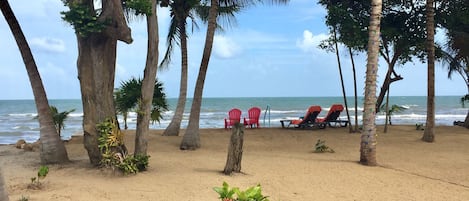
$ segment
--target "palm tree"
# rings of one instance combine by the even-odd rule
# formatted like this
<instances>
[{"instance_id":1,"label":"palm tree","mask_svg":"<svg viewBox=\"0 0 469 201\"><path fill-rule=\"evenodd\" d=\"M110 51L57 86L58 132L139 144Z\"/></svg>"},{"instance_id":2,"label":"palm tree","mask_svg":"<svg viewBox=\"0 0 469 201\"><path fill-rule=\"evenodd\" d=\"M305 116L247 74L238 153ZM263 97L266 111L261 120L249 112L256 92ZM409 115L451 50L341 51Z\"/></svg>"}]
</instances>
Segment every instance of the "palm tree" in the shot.
<instances>
[{"instance_id":1,"label":"palm tree","mask_svg":"<svg viewBox=\"0 0 469 201\"><path fill-rule=\"evenodd\" d=\"M467 8L469 5L469 1L455 0L453 1L445 1L442 10L449 10L452 12L443 12L439 19L444 19L445 23L442 24L445 29L448 40L446 44L446 51L442 51L442 58L448 69L448 78L451 79L452 75L456 73L460 75L465 82L468 92L461 101L464 108L464 101L469 99L469 35L467 27L469 26L469 22L466 20L469 16L467 10L459 8ZM469 128L469 111L467 112L463 127Z\"/></svg>"},{"instance_id":2,"label":"palm tree","mask_svg":"<svg viewBox=\"0 0 469 201\"><path fill-rule=\"evenodd\" d=\"M435 32L434 17L434 0L426 0L426 17L427 25L426 23L427 35L427 58L428 62L427 83L428 86L427 91L427 110L426 125L423 136L422 135L422 140L426 142L433 142L435 137L434 129L435 125L435 88L434 71L435 57L434 36Z\"/></svg>"},{"instance_id":3,"label":"palm tree","mask_svg":"<svg viewBox=\"0 0 469 201\"><path fill-rule=\"evenodd\" d=\"M380 26L382 7L382 0L371 0L371 7L370 23L368 29L369 36L368 43L368 52L365 88L365 96L363 118L363 130L361 138L360 151L360 163L369 166L377 166L376 151L376 142L377 144L375 120L376 116L376 83L378 67L378 61L380 41L379 39L380 35Z\"/></svg>"},{"instance_id":4,"label":"palm tree","mask_svg":"<svg viewBox=\"0 0 469 201\"><path fill-rule=\"evenodd\" d=\"M179 135L180 127L183 117L186 102L187 92L188 61L187 46L187 40L186 19L189 18L192 20L193 26L196 26L193 15L192 13L197 6L200 6L200 0L175 0L167 2L170 9L171 21L167 39L167 50L161 64L162 67L166 67L171 60L171 56L174 44L177 43L180 45L181 55L181 68L180 87L177 105L174 115L170 123L163 133L166 136L175 136ZM179 39L179 41L175 40Z\"/></svg>"},{"instance_id":5,"label":"palm tree","mask_svg":"<svg viewBox=\"0 0 469 201\"><path fill-rule=\"evenodd\" d=\"M58 134L54 124L45 90L32 53L20 26L7 0L2 0L0 3L0 8L12 32L22 56L33 91L36 107L39 115L40 133L40 157L43 164L59 163L68 162L68 157L67 152L63 143Z\"/></svg>"},{"instance_id":6,"label":"palm tree","mask_svg":"<svg viewBox=\"0 0 469 201\"><path fill-rule=\"evenodd\" d=\"M54 106L50 106L50 109L53 117L53 121L56 129L59 136L61 136L61 130L65 128L65 124L64 123L66 119L67 119L69 114L75 111L75 109L74 109L67 111L61 112L59 113L57 108Z\"/></svg>"},{"instance_id":7,"label":"palm tree","mask_svg":"<svg viewBox=\"0 0 469 201\"><path fill-rule=\"evenodd\" d=\"M116 90L115 93L116 110L123 116L125 127L127 130L127 113L137 108L137 115L141 115L142 111L140 110L142 102L141 101L142 93L141 89L144 81L140 78L131 78L130 80L122 82L121 87ZM162 119L161 113L168 110L168 105L164 91L163 84L155 80L153 95L150 110L149 121L158 122Z\"/></svg>"},{"instance_id":8,"label":"palm tree","mask_svg":"<svg viewBox=\"0 0 469 201\"><path fill-rule=\"evenodd\" d=\"M210 0L210 7L207 18L207 29L205 43L201 62L195 88L188 125L182 141L180 145L180 149L185 150L194 150L200 147L200 138L199 129L200 111L201 107L204 84L207 72L212 49L215 32L217 25L217 16L224 12L226 17L233 17L233 13L237 12L241 8L250 4L253 1L245 0L234 0L228 1ZM272 0L272 2L284 3L289 1L287 0Z\"/></svg>"}]
</instances>

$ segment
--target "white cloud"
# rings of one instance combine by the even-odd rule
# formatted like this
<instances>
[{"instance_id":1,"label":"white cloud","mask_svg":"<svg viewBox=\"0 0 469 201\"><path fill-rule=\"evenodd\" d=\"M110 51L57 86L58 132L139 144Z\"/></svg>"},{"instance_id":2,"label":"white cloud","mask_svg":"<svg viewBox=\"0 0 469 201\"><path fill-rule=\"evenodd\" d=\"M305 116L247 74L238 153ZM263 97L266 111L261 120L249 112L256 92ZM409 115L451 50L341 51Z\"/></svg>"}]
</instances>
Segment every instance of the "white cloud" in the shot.
<instances>
[{"instance_id":1,"label":"white cloud","mask_svg":"<svg viewBox=\"0 0 469 201\"><path fill-rule=\"evenodd\" d=\"M231 58L236 56L237 55L241 52L241 48L232 40L229 38L221 36L215 36L214 41L214 54L219 57L222 58Z\"/></svg>"},{"instance_id":2,"label":"white cloud","mask_svg":"<svg viewBox=\"0 0 469 201\"><path fill-rule=\"evenodd\" d=\"M311 52L317 49L321 41L327 39L328 37L329 36L325 34L321 34L314 36L311 31L307 30L306 29L303 33L303 37L301 40L297 40L296 45L298 47L304 51L305 52Z\"/></svg>"},{"instance_id":3,"label":"white cloud","mask_svg":"<svg viewBox=\"0 0 469 201\"><path fill-rule=\"evenodd\" d=\"M30 43L33 48L37 48L38 50L43 51L57 53L64 52L65 50L65 45L64 41L60 39L48 38L34 38L30 40Z\"/></svg>"}]
</instances>

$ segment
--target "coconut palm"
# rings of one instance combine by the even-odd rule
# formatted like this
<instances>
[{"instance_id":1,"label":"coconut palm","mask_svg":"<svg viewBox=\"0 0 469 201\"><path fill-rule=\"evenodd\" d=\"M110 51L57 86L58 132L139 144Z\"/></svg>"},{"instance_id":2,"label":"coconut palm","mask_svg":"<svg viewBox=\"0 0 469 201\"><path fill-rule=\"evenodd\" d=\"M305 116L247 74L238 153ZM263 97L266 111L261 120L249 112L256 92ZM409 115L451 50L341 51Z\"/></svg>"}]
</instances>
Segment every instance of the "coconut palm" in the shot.
<instances>
[{"instance_id":1,"label":"coconut palm","mask_svg":"<svg viewBox=\"0 0 469 201\"><path fill-rule=\"evenodd\" d=\"M422 135L422 140L426 142L433 142L435 137L434 129L435 125L435 82L434 77L435 55L434 36L435 32L434 13L435 15L434 6L434 0L426 0L426 22L427 42L426 46L427 52L427 62L428 67L427 76L427 106L426 125L423 136Z\"/></svg>"},{"instance_id":2,"label":"coconut palm","mask_svg":"<svg viewBox=\"0 0 469 201\"><path fill-rule=\"evenodd\" d=\"M186 27L188 18L192 21L192 25L196 27L197 26L194 20L194 12L196 7L200 5L200 0L173 0L167 2L170 9L171 20L167 40L167 49L161 64L162 68L167 67L171 60L171 56L175 42L180 46L181 54L181 68L180 87L177 105L174 114L170 123L163 133L166 136L175 136L179 135L180 127L183 117L186 102L187 92L188 61L187 46L187 32Z\"/></svg>"},{"instance_id":3,"label":"coconut palm","mask_svg":"<svg viewBox=\"0 0 469 201\"><path fill-rule=\"evenodd\" d=\"M217 18L222 12L226 10L225 16L229 16L233 17L234 12L241 8L249 5L253 3L253 1L245 0L230 0L226 1L212 0L210 2L210 8L207 17L207 23L208 23L205 42L202 59L200 66L195 88L188 125L182 141L180 145L180 149L185 150L194 150L200 147L200 140L199 127L200 113L204 84L207 72L212 49L215 32L217 25ZM270 2L284 3L288 2L288 0L273 0Z\"/></svg>"},{"instance_id":4,"label":"coconut palm","mask_svg":"<svg viewBox=\"0 0 469 201\"><path fill-rule=\"evenodd\" d=\"M2 0L0 3L0 8L11 30L16 41L24 62L32 88L36 106L39 116L38 118L40 126L40 156L42 164L60 163L69 161L66 149L55 128L46 93L32 53L20 26L7 0Z\"/></svg>"},{"instance_id":5,"label":"coconut palm","mask_svg":"<svg viewBox=\"0 0 469 201\"><path fill-rule=\"evenodd\" d=\"M380 26L382 7L382 0L372 0L371 3L372 8L371 9L370 21L368 29L369 38L368 41L368 48L367 65L365 87L365 96L363 118L363 130L361 138L360 151L360 163L369 166L377 166L376 151L376 145L377 141L376 136L376 128L375 124L376 112L376 104L377 100L376 95L376 83L378 68L378 61L380 41L379 39L380 35Z\"/></svg>"},{"instance_id":6,"label":"coconut palm","mask_svg":"<svg viewBox=\"0 0 469 201\"><path fill-rule=\"evenodd\" d=\"M143 80L140 78L132 78L127 81L122 82L121 85L115 92L116 111L123 116L125 127L127 130L127 116L130 111L137 109L137 114L142 112L139 110L141 102L141 91ZM152 106L150 109L150 120L154 122L159 122L162 118L162 113L168 110L168 106L162 83L155 81L153 96L152 101Z\"/></svg>"},{"instance_id":7,"label":"coconut palm","mask_svg":"<svg viewBox=\"0 0 469 201\"><path fill-rule=\"evenodd\" d=\"M54 106L50 106L50 110L52 114L55 127L59 136L61 136L61 130L65 128L65 124L64 123L66 119L67 119L69 114L75 111L75 109L74 109L67 111L61 112L59 113L57 108Z\"/></svg>"}]
</instances>

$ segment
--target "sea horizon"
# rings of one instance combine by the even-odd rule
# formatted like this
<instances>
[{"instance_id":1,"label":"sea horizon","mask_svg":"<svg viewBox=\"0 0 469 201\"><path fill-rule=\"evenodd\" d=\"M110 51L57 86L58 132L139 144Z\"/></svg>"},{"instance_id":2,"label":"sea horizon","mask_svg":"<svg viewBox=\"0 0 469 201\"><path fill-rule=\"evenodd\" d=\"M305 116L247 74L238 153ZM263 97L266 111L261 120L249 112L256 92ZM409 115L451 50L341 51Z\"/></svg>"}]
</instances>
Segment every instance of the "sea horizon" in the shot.
<instances>
[{"instance_id":1,"label":"sea horizon","mask_svg":"<svg viewBox=\"0 0 469 201\"><path fill-rule=\"evenodd\" d=\"M261 127L280 127L280 119L295 119L303 116L309 106L318 105L322 107L319 117L325 116L330 106L336 103L344 104L343 97L336 96L334 97L204 97L200 117L200 128L224 128L224 119L230 109L235 108L242 110L242 117L245 117L250 107L260 107L262 111L260 119ZM37 114L34 99L20 99L16 100L0 100L0 144L12 144L21 138L29 142L36 141L39 137L39 124L35 118ZM392 115L392 123L398 125L407 125L424 124L426 120L426 96L390 96L390 105L396 104L407 108L401 112ZM436 125L453 125L453 121L464 121L468 108L461 107L460 96L436 96L435 118ZM73 135L78 135L82 133L82 120L83 112L81 99L49 99L49 105L58 107L59 112L75 109L65 122L62 139L68 139ZM170 122L177 103L177 98L168 98L169 110L163 113L163 118L160 123L150 124L150 129L165 129ZM192 99L188 97L181 127L182 129L187 127ZM348 109L352 123L354 123L355 110L354 105L354 97L347 97ZM135 129L136 123L136 112L130 112L127 118L129 129ZM363 105L363 97L358 97L357 109L358 123L361 124ZM377 113L376 124L381 125L385 123L385 113ZM345 109L341 114L341 119L348 119ZM123 121L122 116L118 114L118 119L123 129Z\"/></svg>"}]
</instances>

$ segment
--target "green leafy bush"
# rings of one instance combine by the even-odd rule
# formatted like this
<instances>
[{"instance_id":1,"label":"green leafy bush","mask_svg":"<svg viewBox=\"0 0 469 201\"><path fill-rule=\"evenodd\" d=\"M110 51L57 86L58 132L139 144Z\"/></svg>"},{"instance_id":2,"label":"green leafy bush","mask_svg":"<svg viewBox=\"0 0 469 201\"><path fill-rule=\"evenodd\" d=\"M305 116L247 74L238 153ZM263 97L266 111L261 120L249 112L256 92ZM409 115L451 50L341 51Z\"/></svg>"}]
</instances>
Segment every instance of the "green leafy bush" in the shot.
<instances>
[{"instance_id":1,"label":"green leafy bush","mask_svg":"<svg viewBox=\"0 0 469 201\"><path fill-rule=\"evenodd\" d=\"M318 138L316 145L315 143L315 148L314 152L317 153L323 153L327 152L334 153L336 152L331 148L326 145L326 142L319 139Z\"/></svg>"},{"instance_id":2,"label":"green leafy bush","mask_svg":"<svg viewBox=\"0 0 469 201\"><path fill-rule=\"evenodd\" d=\"M257 185L249 188L244 191L240 191L238 187L230 188L228 184L224 181L222 187L216 187L212 188L219 194L219 199L223 201L268 201L267 196L263 196L260 184ZM236 193L236 197L234 196Z\"/></svg>"},{"instance_id":3,"label":"green leafy bush","mask_svg":"<svg viewBox=\"0 0 469 201\"><path fill-rule=\"evenodd\" d=\"M100 163L102 167L109 168L113 170L119 170L125 174L135 174L141 171L146 170L149 164L149 155L138 155L134 156L127 153L123 141L123 133L119 130L117 125L117 121L113 119L107 119L103 122L96 125L97 129L100 134L98 141L98 146L101 152L102 156Z\"/></svg>"},{"instance_id":4,"label":"green leafy bush","mask_svg":"<svg viewBox=\"0 0 469 201\"><path fill-rule=\"evenodd\" d=\"M83 37L86 37L93 33L98 33L104 30L109 23L108 21L104 22L99 22L97 16L87 5L83 3L83 4L67 1L64 0L64 4L70 8L70 10L61 12L63 20L71 24L74 28L77 34Z\"/></svg>"}]
</instances>

